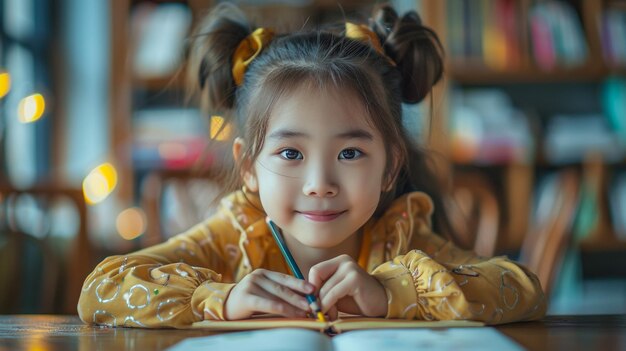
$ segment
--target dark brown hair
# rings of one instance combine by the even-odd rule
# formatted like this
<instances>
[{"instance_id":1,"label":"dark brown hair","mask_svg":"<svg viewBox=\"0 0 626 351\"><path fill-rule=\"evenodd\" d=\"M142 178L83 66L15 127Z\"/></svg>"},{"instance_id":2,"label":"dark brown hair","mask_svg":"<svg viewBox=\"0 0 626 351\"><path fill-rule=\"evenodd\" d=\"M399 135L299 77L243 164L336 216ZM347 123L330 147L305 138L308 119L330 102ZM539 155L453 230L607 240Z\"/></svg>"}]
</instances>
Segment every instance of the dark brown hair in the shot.
<instances>
[{"instance_id":1,"label":"dark brown hair","mask_svg":"<svg viewBox=\"0 0 626 351\"><path fill-rule=\"evenodd\" d=\"M335 32L322 30L278 35L248 67L242 86L236 86L231 73L231 59L237 45L254 29L234 5L220 4L208 16L191 39L188 74L193 88L199 92L203 109L209 114L219 114L237 122L240 134L246 141L241 159L253 162L262 148L270 114L275 103L285 94L302 84L310 84L322 88L330 86L351 91L361 100L369 113L369 120L380 132L386 146L388 175L396 180L393 190L382 194L377 213L384 211L392 200L403 194L417 190L430 194L435 206L434 222L438 229L449 233L449 226L443 208L439 187L425 153L410 140L402 122L402 103L417 103L423 100L443 75L442 47L435 33L422 25L417 13L411 11L400 18L390 6L382 6L376 10L370 27L379 37L386 55L376 52L372 46ZM241 164L231 168L230 182L225 186L224 193L241 187Z\"/></svg>"}]
</instances>

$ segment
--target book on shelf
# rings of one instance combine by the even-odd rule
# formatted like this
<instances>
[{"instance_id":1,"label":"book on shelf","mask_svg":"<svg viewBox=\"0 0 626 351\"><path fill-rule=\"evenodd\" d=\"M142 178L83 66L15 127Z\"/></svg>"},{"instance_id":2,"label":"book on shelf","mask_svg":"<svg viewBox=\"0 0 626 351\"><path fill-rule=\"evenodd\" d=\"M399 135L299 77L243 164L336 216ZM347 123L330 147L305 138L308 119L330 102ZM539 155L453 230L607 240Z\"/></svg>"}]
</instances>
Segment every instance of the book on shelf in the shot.
<instances>
[{"instance_id":1,"label":"book on shelf","mask_svg":"<svg viewBox=\"0 0 626 351\"><path fill-rule=\"evenodd\" d=\"M498 23L500 28L504 30L505 47L506 51L506 59L508 63L508 67L515 68L522 66L523 47L522 43L523 39L521 34L521 16L517 14L520 12L518 2L511 0L507 1L499 1L497 9Z\"/></svg>"},{"instance_id":2,"label":"book on shelf","mask_svg":"<svg viewBox=\"0 0 626 351\"><path fill-rule=\"evenodd\" d=\"M537 16L533 16L529 19L531 34L533 39L532 44L533 52L536 64L541 68L550 69L556 66L556 58L553 40L548 23L538 15Z\"/></svg>"},{"instance_id":3,"label":"book on shelf","mask_svg":"<svg viewBox=\"0 0 626 351\"><path fill-rule=\"evenodd\" d=\"M498 89L474 89L462 92L458 91L453 92L451 110L452 120L451 129L452 143L451 148L452 158L458 163L491 164L503 164L515 162L526 162L532 159L534 152L534 144L527 118L522 112L513 107L509 97L502 91Z\"/></svg>"},{"instance_id":4,"label":"book on shelf","mask_svg":"<svg viewBox=\"0 0 626 351\"><path fill-rule=\"evenodd\" d=\"M464 19L466 19L464 26L467 41L465 54L470 58L483 58L482 54L483 52L483 32L481 27L475 24L484 22L482 18L484 12L482 8L483 1L480 6L470 0L465 0L464 5Z\"/></svg>"},{"instance_id":5,"label":"book on shelf","mask_svg":"<svg viewBox=\"0 0 626 351\"><path fill-rule=\"evenodd\" d=\"M533 55L538 67L545 70L550 70L560 66L567 67L580 66L586 62L588 54L587 43L580 19L573 7L565 2L550 1L535 3L529 10L529 20Z\"/></svg>"},{"instance_id":6,"label":"book on shelf","mask_svg":"<svg viewBox=\"0 0 626 351\"><path fill-rule=\"evenodd\" d=\"M457 4L453 4L448 0L446 3L446 25L448 45L448 53L452 58L465 57L465 48L464 13L464 3Z\"/></svg>"},{"instance_id":7,"label":"book on shelf","mask_svg":"<svg viewBox=\"0 0 626 351\"><path fill-rule=\"evenodd\" d=\"M375 351L398 350L468 350L472 349L523 350L521 346L493 328L452 328L401 330L397 329L367 330L355 331L331 337L311 330L287 328L270 330L260 330L201 337L187 339L168 349L169 351L220 350L253 350L257 351L298 350L333 351Z\"/></svg>"},{"instance_id":8,"label":"book on shelf","mask_svg":"<svg viewBox=\"0 0 626 351\"><path fill-rule=\"evenodd\" d=\"M626 9L614 8L609 7L603 11L601 25L601 40L604 58L607 63L611 66L626 67Z\"/></svg>"},{"instance_id":9,"label":"book on shelf","mask_svg":"<svg viewBox=\"0 0 626 351\"><path fill-rule=\"evenodd\" d=\"M626 151L620 143L619 137L614 131L609 128L606 118L602 115L558 115L551 117L546 128L544 140L544 153L547 161L556 164L579 163L591 152L600 154L606 162L617 162L625 157Z\"/></svg>"},{"instance_id":10,"label":"book on shelf","mask_svg":"<svg viewBox=\"0 0 626 351\"><path fill-rule=\"evenodd\" d=\"M449 52L453 60L461 59L473 62L480 62L491 69L498 70L517 68L521 63L521 13L519 4L513 0L483 0L477 1L467 0L457 1L447 0L446 5L446 11Z\"/></svg>"},{"instance_id":11,"label":"book on shelf","mask_svg":"<svg viewBox=\"0 0 626 351\"><path fill-rule=\"evenodd\" d=\"M539 69L547 71L561 67L565 68L580 67L587 63L589 55L589 48L579 9L567 2L559 1L549 1L525 3L513 0L447 0L445 9L448 49L453 62L472 66L477 62L494 71L512 71L523 66L526 58L531 58ZM606 15L607 19L603 25L603 36L605 43L605 54L613 58L621 58L621 50L626 40L622 40L624 23L621 12L617 10L609 10Z\"/></svg>"}]
</instances>

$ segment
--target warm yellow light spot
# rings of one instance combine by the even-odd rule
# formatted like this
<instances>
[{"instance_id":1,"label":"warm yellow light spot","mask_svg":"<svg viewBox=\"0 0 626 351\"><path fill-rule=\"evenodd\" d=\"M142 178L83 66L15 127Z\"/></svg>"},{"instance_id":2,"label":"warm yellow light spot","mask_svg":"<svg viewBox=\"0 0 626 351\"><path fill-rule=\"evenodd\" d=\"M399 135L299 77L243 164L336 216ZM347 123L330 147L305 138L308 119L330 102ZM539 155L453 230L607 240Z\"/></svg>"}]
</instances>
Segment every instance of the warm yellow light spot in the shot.
<instances>
[{"instance_id":1,"label":"warm yellow light spot","mask_svg":"<svg viewBox=\"0 0 626 351\"><path fill-rule=\"evenodd\" d=\"M102 201L113 191L117 184L117 173L114 167L109 163L104 163L93 169L85 178L83 182L83 193L87 203L91 205L96 204Z\"/></svg>"},{"instance_id":2,"label":"warm yellow light spot","mask_svg":"<svg viewBox=\"0 0 626 351\"><path fill-rule=\"evenodd\" d=\"M24 98L19 102L18 109L18 118L20 122L25 123L30 123L35 121L39 119L43 115L45 108L45 104L44 97L40 94L34 94Z\"/></svg>"},{"instance_id":3,"label":"warm yellow light spot","mask_svg":"<svg viewBox=\"0 0 626 351\"><path fill-rule=\"evenodd\" d=\"M173 142L166 142L159 144L158 149L159 155L164 159L179 159L185 157L187 154L187 146L181 143Z\"/></svg>"},{"instance_id":4,"label":"warm yellow light spot","mask_svg":"<svg viewBox=\"0 0 626 351\"><path fill-rule=\"evenodd\" d=\"M49 335L49 331L44 328L38 328L39 330L34 329L36 328L31 328L28 333L28 341L23 345L27 346L23 349L30 351L44 351L53 349L54 345L50 342ZM46 318L44 317L35 316L32 318L37 319L33 322L38 324L42 322L40 319Z\"/></svg>"},{"instance_id":5,"label":"warm yellow light spot","mask_svg":"<svg viewBox=\"0 0 626 351\"><path fill-rule=\"evenodd\" d=\"M212 116L210 123L210 138L220 141L227 140L230 138L232 131L231 125L228 123L225 124L224 118L220 116Z\"/></svg>"},{"instance_id":6,"label":"warm yellow light spot","mask_svg":"<svg viewBox=\"0 0 626 351\"><path fill-rule=\"evenodd\" d=\"M506 38L503 32L495 30L486 30L483 34L483 56L487 65L496 70L503 70L507 68L507 64L510 60L507 60L507 47Z\"/></svg>"},{"instance_id":7,"label":"warm yellow light spot","mask_svg":"<svg viewBox=\"0 0 626 351\"><path fill-rule=\"evenodd\" d=\"M0 74L0 98L5 97L3 96L7 95L10 90L11 86L11 78L9 73L5 72L1 73Z\"/></svg>"},{"instance_id":8,"label":"warm yellow light spot","mask_svg":"<svg viewBox=\"0 0 626 351\"><path fill-rule=\"evenodd\" d=\"M146 217L144 212L141 208L133 207L125 210L121 212L118 216L116 220L116 227L118 232L121 237L127 240L131 240L139 236L145 232L147 223Z\"/></svg>"},{"instance_id":9,"label":"warm yellow light spot","mask_svg":"<svg viewBox=\"0 0 626 351\"><path fill-rule=\"evenodd\" d=\"M45 351L50 350L52 345L51 344L45 337L45 336L39 334L35 335L33 335L29 333L29 339L28 341L26 350L31 351Z\"/></svg>"}]
</instances>

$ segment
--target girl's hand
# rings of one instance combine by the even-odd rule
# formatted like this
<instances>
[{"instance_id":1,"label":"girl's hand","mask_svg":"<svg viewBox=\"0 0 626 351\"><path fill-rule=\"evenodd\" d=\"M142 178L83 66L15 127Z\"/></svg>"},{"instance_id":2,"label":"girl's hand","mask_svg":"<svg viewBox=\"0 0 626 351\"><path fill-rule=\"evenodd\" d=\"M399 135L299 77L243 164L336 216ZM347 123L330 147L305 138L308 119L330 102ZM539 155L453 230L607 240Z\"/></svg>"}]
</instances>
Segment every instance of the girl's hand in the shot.
<instances>
[{"instance_id":1,"label":"girl's hand","mask_svg":"<svg viewBox=\"0 0 626 351\"><path fill-rule=\"evenodd\" d=\"M314 292L314 286L306 281L284 274L263 269L257 269L246 276L231 289L226 301L224 315L227 320L235 320L249 318L255 313L265 313L276 314L288 317L305 317L310 308L307 299L302 295Z\"/></svg>"},{"instance_id":2,"label":"girl's hand","mask_svg":"<svg viewBox=\"0 0 626 351\"><path fill-rule=\"evenodd\" d=\"M311 268L309 274L309 281L318 289L322 309L325 314L328 310L332 319L336 318L337 311L373 317L384 317L387 313L387 297L383 286L373 277L365 271L348 255L342 255L327 261L319 263Z\"/></svg>"}]
</instances>

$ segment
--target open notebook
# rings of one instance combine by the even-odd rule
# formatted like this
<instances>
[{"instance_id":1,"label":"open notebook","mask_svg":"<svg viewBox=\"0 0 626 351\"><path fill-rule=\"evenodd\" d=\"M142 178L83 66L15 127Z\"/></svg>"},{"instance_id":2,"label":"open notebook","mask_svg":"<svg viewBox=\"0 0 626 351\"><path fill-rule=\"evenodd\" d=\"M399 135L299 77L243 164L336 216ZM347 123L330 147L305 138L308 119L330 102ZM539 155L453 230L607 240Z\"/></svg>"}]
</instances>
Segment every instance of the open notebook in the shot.
<instances>
[{"instance_id":1,"label":"open notebook","mask_svg":"<svg viewBox=\"0 0 626 351\"><path fill-rule=\"evenodd\" d=\"M311 330L288 328L281 328L270 330L259 330L192 338L187 339L171 347L168 351L223 350L286 351L302 350L307 351L375 351L400 350L502 350L524 350L520 346L493 328L453 328L389 329L353 331L333 337Z\"/></svg>"},{"instance_id":2,"label":"open notebook","mask_svg":"<svg viewBox=\"0 0 626 351\"><path fill-rule=\"evenodd\" d=\"M343 331L367 329L432 328L469 327L479 327L485 325L481 322L460 320L440 321L427 321L396 319L372 318L340 314L338 319L333 321L322 322L309 318L288 318L266 315L256 316L250 319L233 321L216 321L206 320L194 323L191 328L202 328L214 331L237 331L263 329L286 328L302 328L316 330L333 334L343 333Z\"/></svg>"}]
</instances>

